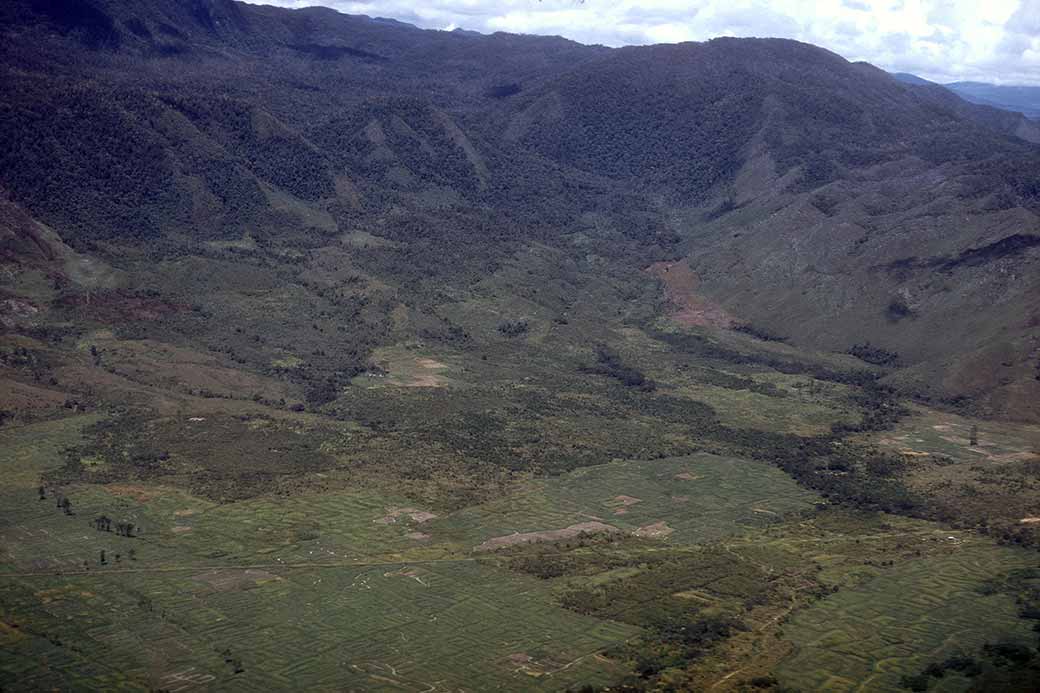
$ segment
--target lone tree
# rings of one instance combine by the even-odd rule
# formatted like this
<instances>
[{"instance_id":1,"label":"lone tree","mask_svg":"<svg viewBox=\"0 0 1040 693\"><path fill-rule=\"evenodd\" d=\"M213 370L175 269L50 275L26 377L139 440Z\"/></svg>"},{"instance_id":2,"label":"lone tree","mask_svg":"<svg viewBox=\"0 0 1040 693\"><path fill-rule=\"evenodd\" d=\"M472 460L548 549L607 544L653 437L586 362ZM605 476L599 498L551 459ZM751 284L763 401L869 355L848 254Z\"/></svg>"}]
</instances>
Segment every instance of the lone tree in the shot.
<instances>
[{"instance_id":1,"label":"lone tree","mask_svg":"<svg viewBox=\"0 0 1040 693\"><path fill-rule=\"evenodd\" d=\"M978 445L978 429L977 425L972 425L969 436L969 444L974 447Z\"/></svg>"},{"instance_id":2,"label":"lone tree","mask_svg":"<svg viewBox=\"0 0 1040 693\"><path fill-rule=\"evenodd\" d=\"M38 489L39 497L39 501L43 501L46 497L46 493L45 488L44 486L40 486Z\"/></svg>"},{"instance_id":3,"label":"lone tree","mask_svg":"<svg viewBox=\"0 0 1040 693\"><path fill-rule=\"evenodd\" d=\"M71 507L71 503L67 497L62 499L61 507L65 515L72 515Z\"/></svg>"},{"instance_id":4,"label":"lone tree","mask_svg":"<svg viewBox=\"0 0 1040 693\"><path fill-rule=\"evenodd\" d=\"M105 550L101 549L103 550L100 551L99 562L101 565L105 565L107 563Z\"/></svg>"}]
</instances>

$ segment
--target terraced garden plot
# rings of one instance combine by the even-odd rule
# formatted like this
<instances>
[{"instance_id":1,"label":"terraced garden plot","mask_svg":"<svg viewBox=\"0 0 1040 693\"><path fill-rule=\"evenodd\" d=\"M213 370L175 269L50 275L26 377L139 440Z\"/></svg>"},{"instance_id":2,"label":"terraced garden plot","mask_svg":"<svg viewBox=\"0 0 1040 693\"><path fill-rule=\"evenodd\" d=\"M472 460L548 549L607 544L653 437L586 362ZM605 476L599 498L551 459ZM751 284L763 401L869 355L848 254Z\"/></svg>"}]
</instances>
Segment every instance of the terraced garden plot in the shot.
<instances>
[{"instance_id":1,"label":"terraced garden plot","mask_svg":"<svg viewBox=\"0 0 1040 693\"><path fill-rule=\"evenodd\" d=\"M1040 459L1040 426L1022 423L974 420L921 407L913 407L914 415L900 422L893 431L875 435L879 444L890 449L912 457L931 454L946 456L958 463L975 463L998 464ZM972 426L977 427L978 441L976 445L969 444Z\"/></svg>"},{"instance_id":2,"label":"terraced garden plot","mask_svg":"<svg viewBox=\"0 0 1040 693\"><path fill-rule=\"evenodd\" d=\"M776 675L782 684L803 691L901 691L900 677L917 674L928 664L955 654L974 654L988 641L1016 639L1029 643L1034 640L1030 622L1019 618L1012 598L1000 594L984 596L975 591L982 582L1012 568L1038 565L1036 554L981 543L967 544L952 554L911 561L854 588L844 589L795 615L784 629L784 638L794 643L795 651L777 667ZM932 691L967 691L969 681L952 675L939 679Z\"/></svg>"},{"instance_id":3,"label":"terraced garden plot","mask_svg":"<svg viewBox=\"0 0 1040 693\"><path fill-rule=\"evenodd\" d=\"M595 654L638 633L635 627L584 617L551 605L546 584L471 561L463 562L240 572L106 574L3 582L4 621L18 623L22 614L32 614L19 639L7 643L0 661L0 684L7 690L35 690L44 686L203 689L209 684L225 690L428 690L432 684L451 690L557 690L582 682L606 684L619 672Z\"/></svg>"},{"instance_id":4,"label":"terraced garden plot","mask_svg":"<svg viewBox=\"0 0 1040 693\"><path fill-rule=\"evenodd\" d=\"M528 492L460 511L429 523L427 529L433 536L473 547L490 539L516 533L551 531L588 522L601 522L623 530L680 543L700 543L776 522L785 514L811 507L819 498L776 469L764 463L707 454L696 455L647 461L616 461L575 471L566 475L534 483Z\"/></svg>"}]
</instances>

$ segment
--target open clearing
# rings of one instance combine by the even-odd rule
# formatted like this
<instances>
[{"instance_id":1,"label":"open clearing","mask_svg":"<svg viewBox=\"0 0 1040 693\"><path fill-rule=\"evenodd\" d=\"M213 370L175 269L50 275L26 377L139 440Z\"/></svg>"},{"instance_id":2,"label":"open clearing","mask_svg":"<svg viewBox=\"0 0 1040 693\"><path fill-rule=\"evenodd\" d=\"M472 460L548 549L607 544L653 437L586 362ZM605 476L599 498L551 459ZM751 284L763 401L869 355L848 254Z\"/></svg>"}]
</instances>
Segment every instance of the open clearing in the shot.
<instances>
[{"instance_id":1,"label":"open clearing","mask_svg":"<svg viewBox=\"0 0 1040 693\"><path fill-rule=\"evenodd\" d=\"M225 572L216 586L191 589L182 575L116 574L37 579L30 583L7 580L3 586L4 622L17 624L31 608L34 624L5 651L0 677L5 690L34 690L54 686L74 688L120 686L138 690L162 686L163 677L190 669L213 678L223 690L313 690L374 689L427 690L435 684L450 689L557 690L578 681L608 682L610 670L588 656L635 633L636 629L567 612L550 605L546 587L533 578L525 578L474 563L413 566L406 564L374 568L322 568L288 571L279 579L242 579ZM226 649L241 662L244 671L235 675L221 654ZM519 668L509 655L523 651L532 659ZM57 645L47 637L67 642L75 647ZM215 582L204 574L190 579ZM60 595L45 600L48 589Z\"/></svg>"},{"instance_id":2,"label":"open clearing","mask_svg":"<svg viewBox=\"0 0 1040 693\"><path fill-rule=\"evenodd\" d=\"M527 491L452 514L424 524L424 532L473 547L491 539L518 533L543 532L591 521L606 523L630 533L664 521L673 532L652 532L645 529L644 534L679 544L707 542L777 522L784 514L810 508L819 498L776 469L764 463L707 454L642 461L620 461L584 468L551 480L532 482ZM628 512L617 514L619 505Z\"/></svg>"},{"instance_id":3,"label":"open clearing","mask_svg":"<svg viewBox=\"0 0 1040 693\"><path fill-rule=\"evenodd\" d=\"M256 498L223 505L199 499L178 488L81 485L72 490L74 516L64 516L52 499L37 500L37 474L60 460L60 448L79 441L79 428L92 417L8 429L0 433L3 471L10 481L2 492L4 522L0 529L0 637L5 646L0 661L0 688L15 691L48 689L205 690L430 690L431 686L452 690L556 690L587 682L605 685L621 673L620 667L593 655L637 634L638 628L576 614L555 606L547 584L467 557L452 558L451 546L430 545L430 534L417 541L415 527L432 524L431 514L406 504L405 499L367 491ZM91 520L101 514L135 521L137 537L130 539L94 529ZM239 662L244 670L236 674L228 658ZM107 551L106 565L98 564L101 549Z\"/></svg>"}]
</instances>

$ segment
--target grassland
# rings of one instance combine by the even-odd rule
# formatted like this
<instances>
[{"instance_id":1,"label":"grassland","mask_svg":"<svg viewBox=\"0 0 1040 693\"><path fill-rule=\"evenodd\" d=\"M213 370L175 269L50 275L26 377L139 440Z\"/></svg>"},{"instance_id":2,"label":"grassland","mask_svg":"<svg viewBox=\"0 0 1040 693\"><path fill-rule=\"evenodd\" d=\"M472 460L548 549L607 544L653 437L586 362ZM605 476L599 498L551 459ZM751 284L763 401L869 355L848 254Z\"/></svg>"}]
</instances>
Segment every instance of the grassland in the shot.
<instances>
[{"instance_id":1,"label":"grassland","mask_svg":"<svg viewBox=\"0 0 1040 693\"><path fill-rule=\"evenodd\" d=\"M459 511L443 519L429 522L429 532L459 541L463 546L518 532L533 532L561 528L591 520L602 522L627 532L658 526L649 532L670 543L691 544L716 540L729 535L777 522L786 514L811 508L818 497L795 484L788 476L763 463L704 454L686 457L641 461L613 461L606 464L583 468L551 480L535 482L506 498Z\"/></svg>"},{"instance_id":2,"label":"grassland","mask_svg":"<svg viewBox=\"0 0 1040 693\"><path fill-rule=\"evenodd\" d=\"M781 683L798 690L839 691L901 691L901 678L917 674L929 664L955 655L975 656L987 642L1015 640L1031 647L1036 639L1030 622L1020 618L1014 600L1006 594L981 595L978 590L985 582L1012 568L1038 566L1037 556L969 541L948 554L906 563L853 589L841 591L796 614L784 628L784 637L792 642L795 650L774 670ZM972 685L969 679L950 673L938 681L933 691L965 691Z\"/></svg>"},{"instance_id":3,"label":"grassland","mask_svg":"<svg viewBox=\"0 0 1040 693\"><path fill-rule=\"evenodd\" d=\"M35 476L63 443L74 443L85 418L7 430L3 434L4 448L15 453L4 461L21 472L4 491L3 618L6 639L0 672L5 690L32 690L48 687L186 690L195 686L250 690L303 686L315 690L394 687L422 691L434 682L447 687L553 689L579 682L609 682L612 667L596 658L596 652L636 634L632 627L575 615L552 605L546 585L442 547L432 547L408 537L413 520L385 521L405 499L360 492L255 499L232 504L213 503L174 488L124 484L84 485L66 491L75 500L71 517L54 507L53 498L37 501ZM136 522L133 539L95 530L90 521L101 513ZM49 443L35 445L42 434Z\"/></svg>"},{"instance_id":4,"label":"grassland","mask_svg":"<svg viewBox=\"0 0 1040 693\"><path fill-rule=\"evenodd\" d=\"M1036 476L1040 465L1040 426L1022 423L969 419L952 413L914 406L912 416L905 418L892 430L870 436L872 441L903 456L906 461L905 479L908 486L927 498L939 515L973 525L1003 541L1034 544L1040 535L1040 482ZM972 443L973 430L977 441Z\"/></svg>"},{"instance_id":5,"label":"grassland","mask_svg":"<svg viewBox=\"0 0 1040 693\"><path fill-rule=\"evenodd\" d=\"M148 294L96 296L78 323L68 306L52 309L50 330L0 339L0 405L16 412L0 432L0 471L8 481L0 495L1 685L6 689L283 689L291 684L313 690L546 690L611 686L739 689L817 643L809 626L788 632L786 622L839 598L874 599L872 583L902 570L916 580L966 545L983 556L993 543L937 524L834 507L850 498L868 509L879 504L842 486L926 489L914 460L868 475L875 447L899 453L909 429L861 434L849 441L830 432L869 426L890 395L862 396L870 369L848 356L812 353L739 333L657 321L658 286L642 271L587 272L558 247L526 246L469 286L439 293L376 279L366 237L356 235L309 258L246 245L152 263ZM986 638L1022 632L1000 596ZM907 648L932 653L937 626L907 636ZM131 538L95 528L100 517L134 525ZM993 553L994 569L1021 564L1021 553ZM828 660L820 676L850 675ZM980 423L985 450L998 429ZM863 624L827 616L851 634ZM996 462L1021 473L1024 460ZM909 657L898 669L909 673L920 661Z\"/></svg>"}]
</instances>

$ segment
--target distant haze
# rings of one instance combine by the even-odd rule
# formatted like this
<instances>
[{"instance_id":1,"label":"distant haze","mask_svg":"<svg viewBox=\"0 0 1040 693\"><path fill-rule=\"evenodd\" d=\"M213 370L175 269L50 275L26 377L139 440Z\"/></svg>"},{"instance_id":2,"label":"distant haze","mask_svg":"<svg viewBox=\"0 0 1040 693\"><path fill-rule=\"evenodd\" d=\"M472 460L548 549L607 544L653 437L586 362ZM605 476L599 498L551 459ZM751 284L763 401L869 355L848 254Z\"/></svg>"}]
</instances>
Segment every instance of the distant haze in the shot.
<instances>
[{"instance_id":1,"label":"distant haze","mask_svg":"<svg viewBox=\"0 0 1040 693\"><path fill-rule=\"evenodd\" d=\"M398 19L425 28L559 35L581 42L613 46L705 40L718 36L791 38L823 46L851 60L864 60L890 71L911 72L936 82L972 80L995 83L1040 85L1040 0L777 0L646 0L642 2L597 0L430 0L418 4L409 0L358 1L346 0L268 0L264 3L296 8L321 4L346 13Z\"/></svg>"}]
</instances>

